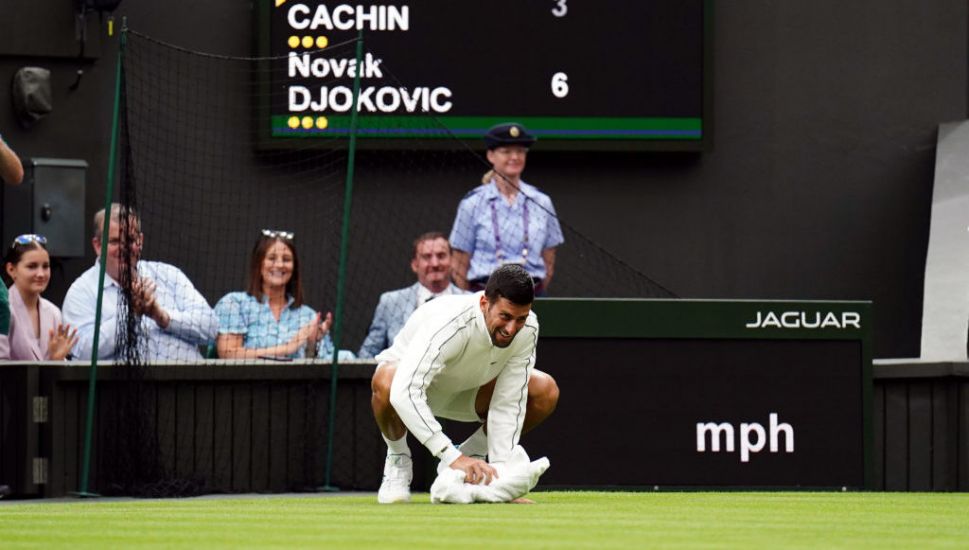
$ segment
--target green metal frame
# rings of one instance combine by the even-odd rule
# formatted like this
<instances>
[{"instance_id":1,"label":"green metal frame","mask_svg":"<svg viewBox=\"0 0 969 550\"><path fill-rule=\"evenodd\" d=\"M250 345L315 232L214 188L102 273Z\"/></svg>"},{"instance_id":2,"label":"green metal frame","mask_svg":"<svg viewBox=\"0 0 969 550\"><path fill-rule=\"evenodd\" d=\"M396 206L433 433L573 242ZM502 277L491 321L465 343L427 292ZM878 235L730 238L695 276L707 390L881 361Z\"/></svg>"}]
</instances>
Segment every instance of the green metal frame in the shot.
<instances>
[{"instance_id":1,"label":"green metal frame","mask_svg":"<svg viewBox=\"0 0 969 550\"><path fill-rule=\"evenodd\" d=\"M338 356L342 338L342 326L345 297L346 266L348 259L348 253L355 159L357 143L358 106L361 77L359 70L354 77L353 96L353 107L349 132L349 145L345 186L342 231L337 284L337 298L333 332L334 351L332 356L331 377L331 388L327 432L327 455L323 490L334 491L339 489L331 485L336 402L338 385L339 363ZM358 35L356 50L356 65L360 67L363 57L363 30Z\"/></svg>"},{"instance_id":2,"label":"green metal frame","mask_svg":"<svg viewBox=\"0 0 969 550\"><path fill-rule=\"evenodd\" d=\"M96 306L88 394L88 402L85 425L83 458L80 485L77 496L86 497L95 497L100 495L88 492L93 427L95 408L97 372L100 338L104 284L106 273L106 262L99 262L99 275L98 294ZM107 187L104 206L105 210L101 239L101 251L107 251L110 225L110 212L114 188L119 126L122 69L127 33L127 20L123 18L117 59L115 91L112 119L112 125L107 177Z\"/></svg>"}]
</instances>

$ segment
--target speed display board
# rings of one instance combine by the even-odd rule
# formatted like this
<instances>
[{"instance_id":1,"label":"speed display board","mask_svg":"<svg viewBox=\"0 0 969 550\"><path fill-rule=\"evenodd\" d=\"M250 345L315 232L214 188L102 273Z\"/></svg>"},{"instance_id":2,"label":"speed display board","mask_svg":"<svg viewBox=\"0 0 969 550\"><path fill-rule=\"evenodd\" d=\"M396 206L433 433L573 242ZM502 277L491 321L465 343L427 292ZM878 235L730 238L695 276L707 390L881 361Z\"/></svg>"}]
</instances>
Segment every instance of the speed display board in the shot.
<instances>
[{"instance_id":1,"label":"speed display board","mask_svg":"<svg viewBox=\"0 0 969 550\"><path fill-rule=\"evenodd\" d=\"M438 0L343 3L314 1L264 0L259 7L259 50L268 63L268 92L261 98L263 133L271 140L348 136L356 65L354 41L362 32L358 137L399 143L481 137L492 124L519 121L538 137L543 147L574 149L702 149L709 136L709 81L703 70L709 63L709 32L712 3L707 0L664 0L635 2L628 0Z\"/></svg>"},{"instance_id":2,"label":"speed display board","mask_svg":"<svg viewBox=\"0 0 969 550\"><path fill-rule=\"evenodd\" d=\"M562 395L553 416L521 440L532 457L549 456L553 467L541 478L544 487L702 488L873 488L872 450L871 303L858 301L648 300L542 298L534 303L541 325L536 366L555 377Z\"/></svg>"}]
</instances>

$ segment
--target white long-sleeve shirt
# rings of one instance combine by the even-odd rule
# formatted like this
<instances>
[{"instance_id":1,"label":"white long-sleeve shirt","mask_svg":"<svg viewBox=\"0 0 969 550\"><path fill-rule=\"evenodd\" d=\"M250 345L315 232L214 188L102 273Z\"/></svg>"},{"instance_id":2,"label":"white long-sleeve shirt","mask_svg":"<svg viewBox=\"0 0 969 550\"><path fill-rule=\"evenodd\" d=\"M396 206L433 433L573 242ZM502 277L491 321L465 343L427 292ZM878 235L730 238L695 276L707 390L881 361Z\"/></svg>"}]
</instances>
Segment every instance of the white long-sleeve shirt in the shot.
<instances>
[{"instance_id":1,"label":"white long-sleeve shirt","mask_svg":"<svg viewBox=\"0 0 969 550\"><path fill-rule=\"evenodd\" d=\"M145 358L151 360L197 360L202 358L198 346L213 342L218 332L218 322L213 310L184 273L176 267L161 262L139 261L136 268L140 276L149 278L156 284L155 297L160 306L165 309L170 318L169 326L163 329L146 316L141 319L141 330L145 337ZM92 356L100 265L96 261L94 266L85 271L71 286L66 295L62 310L63 321L77 328L78 342L71 352L75 358L88 359ZM118 311L121 288L111 277L105 275L98 355L102 359L114 359L117 354Z\"/></svg>"},{"instance_id":2,"label":"white long-sleeve shirt","mask_svg":"<svg viewBox=\"0 0 969 550\"><path fill-rule=\"evenodd\" d=\"M480 305L482 292L469 295L440 297L427 303L416 310L396 337L391 347L377 355L377 361L397 364L391 390L391 404L409 431L437 457L455 456L454 445L435 418L435 407L443 409L457 393L480 387L493 379L497 379L488 414L489 461L504 463L520 439L527 401L528 379L534 366L539 327L536 315L532 311L508 348L493 346Z\"/></svg>"}]
</instances>

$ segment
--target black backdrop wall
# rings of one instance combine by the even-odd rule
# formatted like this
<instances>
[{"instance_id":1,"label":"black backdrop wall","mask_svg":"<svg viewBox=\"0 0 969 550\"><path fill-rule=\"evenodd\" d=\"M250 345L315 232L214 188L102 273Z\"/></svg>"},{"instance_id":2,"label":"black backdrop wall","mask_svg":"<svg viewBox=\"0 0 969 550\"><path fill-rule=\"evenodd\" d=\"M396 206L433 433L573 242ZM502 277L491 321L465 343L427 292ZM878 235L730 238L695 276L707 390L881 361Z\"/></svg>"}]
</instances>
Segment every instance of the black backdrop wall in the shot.
<instances>
[{"instance_id":1,"label":"black backdrop wall","mask_svg":"<svg viewBox=\"0 0 969 550\"><path fill-rule=\"evenodd\" d=\"M937 124L967 117L969 55L969 7L964 0L756 1L716 2L714 18L714 150L703 154L532 152L526 178L552 195L561 217L682 297L788 299L869 299L874 301L876 357L918 356L924 260L927 246ZM109 137L116 43L93 18L84 58L79 58L70 4L57 0L6 0L0 29L0 131L22 157L81 158L90 164L85 212L87 217L103 203ZM139 31L192 49L235 55L253 54L252 2L235 0L149 2L126 0L117 13ZM41 65L53 70L54 113L28 131L18 127L11 109L9 83L15 70L24 65ZM407 247L386 245L388 269L380 274L388 290L411 283ZM87 258L63 260L56 268L48 298L59 304L71 281L94 261L92 252ZM479 174L470 172L457 181L445 175L417 192L448 197L473 185ZM86 73L77 91L67 90L80 67ZM379 154L363 157L371 173L379 168ZM350 335L346 348L358 344Z\"/></svg>"}]
</instances>

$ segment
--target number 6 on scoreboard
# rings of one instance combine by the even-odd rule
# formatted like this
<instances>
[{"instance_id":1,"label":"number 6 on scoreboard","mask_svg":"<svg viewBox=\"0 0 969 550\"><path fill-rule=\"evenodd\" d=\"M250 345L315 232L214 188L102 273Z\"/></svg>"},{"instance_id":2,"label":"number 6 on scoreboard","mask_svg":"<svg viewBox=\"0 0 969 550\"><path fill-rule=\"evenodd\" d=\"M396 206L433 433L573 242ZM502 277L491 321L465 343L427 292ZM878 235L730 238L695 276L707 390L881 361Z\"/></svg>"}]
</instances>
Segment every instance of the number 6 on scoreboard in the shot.
<instances>
[{"instance_id":1,"label":"number 6 on scoreboard","mask_svg":"<svg viewBox=\"0 0 969 550\"><path fill-rule=\"evenodd\" d=\"M557 72L552 76L551 83L551 90L553 95L557 98L564 98L569 94L568 77L564 72Z\"/></svg>"}]
</instances>

